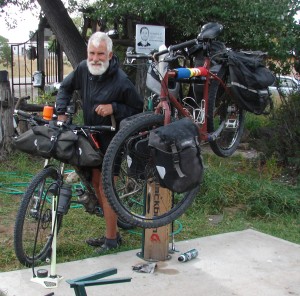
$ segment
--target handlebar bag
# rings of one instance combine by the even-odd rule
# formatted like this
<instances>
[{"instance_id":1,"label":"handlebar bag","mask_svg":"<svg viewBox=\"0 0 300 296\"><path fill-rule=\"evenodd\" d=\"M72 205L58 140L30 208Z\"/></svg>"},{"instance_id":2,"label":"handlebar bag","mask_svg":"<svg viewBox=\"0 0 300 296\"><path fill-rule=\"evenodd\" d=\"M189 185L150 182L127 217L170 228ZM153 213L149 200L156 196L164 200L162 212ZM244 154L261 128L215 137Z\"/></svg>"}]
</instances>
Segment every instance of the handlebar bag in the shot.
<instances>
[{"instance_id":1,"label":"handlebar bag","mask_svg":"<svg viewBox=\"0 0 300 296\"><path fill-rule=\"evenodd\" d=\"M78 139L75 144L75 151L71 158L68 161L69 164L81 167L96 167L101 166L103 159L103 155L100 151L99 149L94 149L87 138L86 137L82 135L78 135Z\"/></svg>"},{"instance_id":2,"label":"handlebar bag","mask_svg":"<svg viewBox=\"0 0 300 296\"><path fill-rule=\"evenodd\" d=\"M24 133L17 137L13 138L13 143L16 149L34 156L40 156L45 158L49 158L53 157L59 160L65 161L71 158L74 153L74 145L78 138L79 137L69 130L64 131L59 128L52 128L48 126L35 126L30 129Z\"/></svg>"},{"instance_id":3,"label":"handlebar bag","mask_svg":"<svg viewBox=\"0 0 300 296\"><path fill-rule=\"evenodd\" d=\"M37 148L34 142L35 140L35 134L34 134L32 129L30 129L20 135L12 138L12 143L14 148L22 152L24 152L33 155L37 155Z\"/></svg>"},{"instance_id":4,"label":"handlebar bag","mask_svg":"<svg viewBox=\"0 0 300 296\"><path fill-rule=\"evenodd\" d=\"M183 119L175 121L167 125L155 129L150 132L149 141L149 146L150 146L159 180L160 186L165 187L174 192L182 193L194 189L201 183L203 175L203 166L199 141L199 135L198 128L189 118L183 118Z\"/></svg>"},{"instance_id":5,"label":"handlebar bag","mask_svg":"<svg viewBox=\"0 0 300 296\"><path fill-rule=\"evenodd\" d=\"M47 158L53 157L59 160L65 161L70 159L74 153L74 145L77 141L78 137L73 131L69 130L64 130L60 128L45 126L33 126L32 129L35 136L34 144L36 147L38 155Z\"/></svg>"},{"instance_id":6,"label":"handlebar bag","mask_svg":"<svg viewBox=\"0 0 300 296\"><path fill-rule=\"evenodd\" d=\"M14 138L13 141L15 148L23 152L36 156L40 156L46 158L50 158L52 157L63 162L78 166L99 166L102 162L102 157L91 145L85 136L75 134L72 130L64 129L60 127L40 126L35 126L19 136Z\"/></svg>"},{"instance_id":7,"label":"handlebar bag","mask_svg":"<svg viewBox=\"0 0 300 296\"><path fill-rule=\"evenodd\" d=\"M275 78L271 71L264 66L262 55L257 52L250 53L236 52L228 52L228 59L231 83L231 89L240 107L247 111L258 115L267 113L265 111L268 105L273 106L268 87L274 83Z\"/></svg>"}]
</instances>

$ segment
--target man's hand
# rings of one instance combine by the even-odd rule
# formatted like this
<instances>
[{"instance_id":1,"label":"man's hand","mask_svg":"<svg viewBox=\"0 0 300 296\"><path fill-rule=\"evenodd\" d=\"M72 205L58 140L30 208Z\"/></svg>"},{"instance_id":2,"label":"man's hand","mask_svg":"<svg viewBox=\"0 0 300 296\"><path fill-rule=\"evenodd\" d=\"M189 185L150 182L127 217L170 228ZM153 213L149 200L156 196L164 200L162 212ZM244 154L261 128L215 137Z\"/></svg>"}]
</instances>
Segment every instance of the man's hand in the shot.
<instances>
[{"instance_id":1,"label":"man's hand","mask_svg":"<svg viewBox=\"0 0 300 296\"><path fill-rule=\"evenodd\" d=\"M113 109L112 104L101 104L96 107L95 112L99 115L103 117L109 116L113 114Z\"/></svg>"}]
</instances>

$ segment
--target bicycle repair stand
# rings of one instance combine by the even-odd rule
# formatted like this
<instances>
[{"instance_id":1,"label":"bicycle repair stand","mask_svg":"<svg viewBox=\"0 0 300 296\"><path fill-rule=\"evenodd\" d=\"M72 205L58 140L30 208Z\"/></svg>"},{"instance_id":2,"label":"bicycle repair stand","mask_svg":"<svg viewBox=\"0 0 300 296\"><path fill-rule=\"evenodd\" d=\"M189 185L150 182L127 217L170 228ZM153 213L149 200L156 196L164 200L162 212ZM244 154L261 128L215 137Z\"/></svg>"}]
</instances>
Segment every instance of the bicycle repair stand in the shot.
<instances>
[{"instance_id":1,"label":"bicycle repair stand","mask_svg":"<svg viewBox=\"0 0 300 296\"><path fill-rule=\"evenodd\" d=\"M106 279L102 280L101 279L103 278L117 273L117 269L116 268L112 268L97 273L82 277L65 281L71 286L69 287L74 288L75 294L77 296L87 296L86 292L85 287L90 286L100 285L113 284L128 282L131 282L131 278Z\"/></svg>"},{"instance_id":2,"label":"bicycle repair stand","mask_svg":"<svg viewBox=\"0 0 300 296\"><path fill-rule=\"evenodd\" d=\"M171 253L175 250L174 241L174 234L172 233L173 238L172 241L172 251L169 251L169 245L170 225L166 225L161 227L148 229L144 229L142 239L143 239L142 246L142 251L138 253L137 252L137 256L147 261L163 261L168 260L172 257L168 254ZM150 208L149 216L153 216L157 215L162 214L171 208L172 202L172 193L168 189L160 187L159 183L149 181L147 184L147 196L145 204L145 211Z\"/></svg>"},{"instance_id":3,"label":"bicycle repair stand","mask_svg":"<svg viewBox=\"0 0 300 296\"><path fill-rule=\"evenodd\" d=\"M57 214L56 216L58 198L56 194L52 198L52 217L56 217L52 220L52 231L53 235L52 246L50 271L50 275L48 277L48 271L45 269L39 269L37 272L37 276L35 276L30 280L33 282L38 283L42 285L46 288L57 288L59 282L63 277L60 276L56 274L56 255L57 233L57 218L56 220Z\"/></svg>"}]
</instances>

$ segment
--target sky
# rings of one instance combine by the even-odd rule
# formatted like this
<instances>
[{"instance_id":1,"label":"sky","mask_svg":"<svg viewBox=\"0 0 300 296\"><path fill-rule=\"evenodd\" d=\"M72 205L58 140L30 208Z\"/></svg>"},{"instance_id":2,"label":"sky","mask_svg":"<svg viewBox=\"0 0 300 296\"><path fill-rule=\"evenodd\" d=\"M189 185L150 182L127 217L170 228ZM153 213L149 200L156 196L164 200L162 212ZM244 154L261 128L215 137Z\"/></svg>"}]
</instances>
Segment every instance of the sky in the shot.
<instances>
[{"instance_id":1,"label":"sky","mask_svg":"<svg viewBox=\"0 0 300 296\"><path fill-rule=\"evenodd\" d=\"M11 30L8 29L3 18L1 16L0 21L0 36L2 36L8 39L10 43L23 43L29 40L29 32L31 31L35 32L38 28L39 21L38 18L33 15L32 15L30 11L25 11L27 12L22 12L21 17L20 17L16 28Z\"/></svg>"},{"instance_id":2,"label":"sky","mask_svg":"<svg viewBox=\"0 0 300 296\"><path fill-rule=\"evenodd\" d=\"M0 35L8 39L10 43L23 43L28 41L30 31L35 32L38 28L39 21L38 18L38 11L34 15L29 11L20 12L18 8L17 8L12 5L9 9L9 14L14 18L19 20L16 28L11 30L7 29L3 16L2 18L0 14ZM86 5L87 3L92 4L97 0L78 0L77 3Z\"/></svg>"}]
</instances>

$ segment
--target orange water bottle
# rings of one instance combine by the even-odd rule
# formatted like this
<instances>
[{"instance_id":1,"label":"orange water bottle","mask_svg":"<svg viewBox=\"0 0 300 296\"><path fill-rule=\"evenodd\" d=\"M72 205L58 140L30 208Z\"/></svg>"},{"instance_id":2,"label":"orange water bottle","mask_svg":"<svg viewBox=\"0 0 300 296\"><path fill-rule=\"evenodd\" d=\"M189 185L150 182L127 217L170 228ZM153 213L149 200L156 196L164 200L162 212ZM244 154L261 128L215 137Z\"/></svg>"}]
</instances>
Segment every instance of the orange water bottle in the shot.
<instances>
[{"instance_id":1,"label":"orange water bottle","mask_svg":"<svg viewBox=\"0 0 300 296\"><path fill-rule=\"evenodd\" d=\"M52 120L53 112L53 107L51 106L44 106L43 111L43 119L48 120L48 121Z\"/></svg>"}]
</instances>

